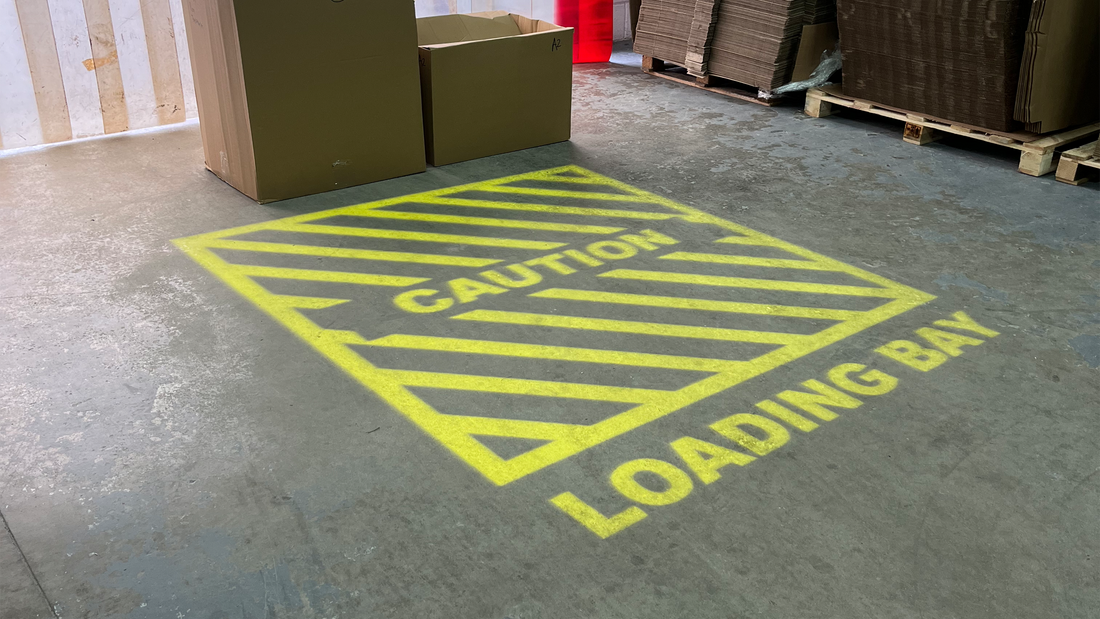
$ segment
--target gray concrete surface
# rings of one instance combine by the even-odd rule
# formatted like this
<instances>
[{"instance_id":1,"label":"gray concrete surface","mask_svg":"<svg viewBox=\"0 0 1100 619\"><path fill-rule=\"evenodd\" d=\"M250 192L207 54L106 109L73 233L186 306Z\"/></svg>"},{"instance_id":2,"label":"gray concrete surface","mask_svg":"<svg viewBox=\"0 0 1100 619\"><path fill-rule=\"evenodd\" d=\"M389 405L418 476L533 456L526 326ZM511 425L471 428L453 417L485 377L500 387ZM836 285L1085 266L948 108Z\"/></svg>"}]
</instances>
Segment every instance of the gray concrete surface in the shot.
<instances>
[{"instance_id":1,"label":"gray concrete surface","mask_svg":"<svg viewBox=\"0 0 1100 619\"><path fill-rule=\"evenodd\" d=\"M39 584L27 565L24 557L7 527L3 526L0 536L0 619L23 619L52 617L53 613Z\"/></svg>"},{"instance_id":2,"label":"gray concrete surface","mask_svg":"<svg viewBox=\"0 0 1100 619\"><path fill-rule=\"evenodd\" d=\"M724 619L752 617L874 619L1087 619L1100 609L1100 202L1096 186L1073 187L1016 173L1014 152L949 138L923 148L902 143L898 125L851 114L812 120L793 108L766 109L640 75L633 56L619 55L620 64L578 68L572 142L429 170L424 174L271 205L256 205L204 171L197 127L77 143L0 158L0 508L49 601L41 603L2 539L4 617L35 617L51 606L64 618L171 618ZM513 483L497 487L182 253L171 240L221 229L573 163L934 295L935 300ZM695 490L677 504L644 508L649 517L603 541L547 501L568 490L608 515L632 506L608 484L609 473L628 459L655 458L677 463L668 442L687 435L716 441L705 426L847 362L866 364L899 377L898 387L806 435L794 431L786 446ZM1000 334L925 374L872 351L960 310ZM636 320L656 320L657 311L637 307ZM639 371L642 384L663 378Z\"/></svg>"}]
</instances>

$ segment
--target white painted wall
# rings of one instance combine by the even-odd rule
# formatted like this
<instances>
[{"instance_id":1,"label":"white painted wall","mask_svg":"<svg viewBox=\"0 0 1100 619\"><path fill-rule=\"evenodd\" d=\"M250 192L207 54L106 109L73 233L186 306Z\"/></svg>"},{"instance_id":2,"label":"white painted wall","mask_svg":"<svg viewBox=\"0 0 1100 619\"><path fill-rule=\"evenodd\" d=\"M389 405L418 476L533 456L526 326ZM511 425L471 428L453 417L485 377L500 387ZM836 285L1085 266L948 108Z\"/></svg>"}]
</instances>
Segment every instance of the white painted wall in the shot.
<instances>
[{"instance_id":1,"label":"white painted wall","mask_svg":"<svg viewBox=\"0 0 1100 619\"><path fill-rule=\"evenodd\" d=\"M14 0L0 0L0 148L13 148L40 144L42 139L34 88L32 81L22 33Z\"/></svg>"}]
</instances>

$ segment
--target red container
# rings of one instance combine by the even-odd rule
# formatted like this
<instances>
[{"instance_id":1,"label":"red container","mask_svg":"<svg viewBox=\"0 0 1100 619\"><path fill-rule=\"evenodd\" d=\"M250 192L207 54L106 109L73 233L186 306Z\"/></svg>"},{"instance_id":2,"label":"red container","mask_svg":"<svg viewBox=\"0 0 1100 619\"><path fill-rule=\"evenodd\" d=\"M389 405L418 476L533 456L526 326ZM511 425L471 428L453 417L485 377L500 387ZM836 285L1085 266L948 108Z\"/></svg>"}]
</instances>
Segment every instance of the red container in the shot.
<instances>
[{"instance_id":1,"label":"red container","mask_svg":"<svg viewBox=\"0 0 1100 619\"><path fill-rule=\"evenodd\" d=\"M611 56L613 35L613 13L612 0L556 0L555 13L557 25L574 28L573 63L607 62Z\"/></svg>"}]
</instances>

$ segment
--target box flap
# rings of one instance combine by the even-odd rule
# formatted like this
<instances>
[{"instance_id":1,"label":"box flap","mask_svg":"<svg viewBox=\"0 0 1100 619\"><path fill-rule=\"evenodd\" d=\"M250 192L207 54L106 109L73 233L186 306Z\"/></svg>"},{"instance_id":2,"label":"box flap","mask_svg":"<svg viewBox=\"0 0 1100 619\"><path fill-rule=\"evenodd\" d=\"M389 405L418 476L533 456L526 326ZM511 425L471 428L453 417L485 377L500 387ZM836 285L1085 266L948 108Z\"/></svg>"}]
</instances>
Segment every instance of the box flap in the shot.
<instances>
[{"instance_id":1,"label":"box flap","mask_svg":"<svg viewBox=\"0 0 1100 619\"><path fill-rule=\"evenodd\" d=\"M566 30L567 28L542 20L536 20L521 15L511 14L511 18L516 22L522 34L529 34L553 31L558 30Z\"/></svg>"},{"instance_id":2,"label":"box flap","mask_svg":"<svg viewBox=\"0 0 1100 619\"><path fill-rule=\"evenodd\" d=\"M506 11L495 11L486 13L462 15L447 15L417 19L418 46L425 46L455 43L500 38L523 34L516 22Z\"/></svg>"},{"instance_id":3,"label":"box flap","mask_svg":"<svg viewBox=\"0 0 1100 619\"><path fill-rule=\"evenodd\" d=\"M1026 33L1014 114L1015 119L1026 123L1026 130L1045 133L1095 121L1100 115L1100 89L1096 78L1100 62L1100 4L1095 0L1035 0Z\"/></svg>"},{"instance_id":4,"label":"box flap","mask_svg":"<svg viewBox=\"0 0 1100 619\"><path fill-rule=\"evenodd\" d=\"M824 52L831 52L836 49L839 41L839 34L836 21L813 25L805 25L803 28L795 63L790 82L795 82L807 80L820 63Z\"/></svg>"}]
</instances>

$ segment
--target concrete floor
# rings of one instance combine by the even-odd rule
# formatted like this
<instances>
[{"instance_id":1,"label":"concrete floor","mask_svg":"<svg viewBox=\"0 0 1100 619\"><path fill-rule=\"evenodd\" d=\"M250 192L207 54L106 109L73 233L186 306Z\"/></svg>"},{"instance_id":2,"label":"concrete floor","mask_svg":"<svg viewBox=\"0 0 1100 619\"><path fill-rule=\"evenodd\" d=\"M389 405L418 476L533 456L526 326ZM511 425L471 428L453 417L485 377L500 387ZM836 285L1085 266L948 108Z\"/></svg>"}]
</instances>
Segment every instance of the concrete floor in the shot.
<instances>
[{"instance_id":1,"label":"concrete floor","mask_svg":"<svg viewBox=\"0 0 1100 619\"><path fill-rule=\"evenodd\" d=\"M640 74L636 57L619 55L617 64L577 68L573 141L308 198L258 206L204 171L197 126L65 145L0 158L0 509L6 530L0 538L0 617L198 618L728 619L732 618L1065 619L1097 617L1100 600L1100 193L1016 173L1014 152L952 139L920 148L901 142L899 125L853 114L813 120L794 108L744 104ZM171 240L248 224L567 165L582 167L932 295L936 299L500 487L179 250ZM872 397L809 434L789 428L790 442L746 466L723 467L715 483L671 472L671 489L641 474L645 489L615 490L608 476L628 460L655 459L689 470L668 445L684 435L735 448L706 426L827 373L840 363L867 364L899 379L895 390ZM999 336L936 326L977 340L924 373L874 351L894 339L921 340L916 331L961 311ZM606 516L641 508L648 516L603 540L548 501L568 491ZM475 406L474 415L524 417L524 409L436 389L435 406ZM633 387L662 389L679 374L644 368L629 372ZM388 329L408 319L351 312L338 319ZM542 327L546 344L577 346L577 337ZM740 318L711 312L700 326L734 328ZM635 307L632 320L660 322L664 309ZM716 299L740 299L736 288L709 292ZM589 334L592 347L608 347L607 334ZM554 412L571 424L579 407ZM692 235L688 223L660 230ZM713 350L713 342L699 340L698 356Z\"/></svg>"}]
</instances>

